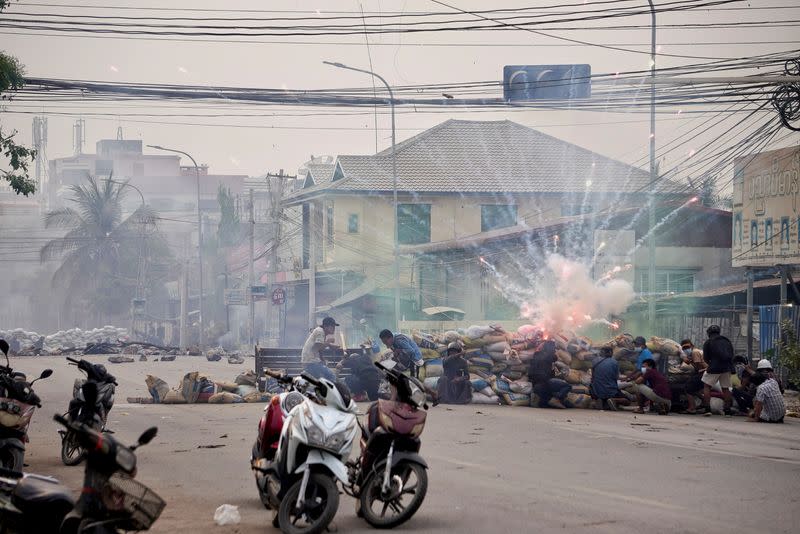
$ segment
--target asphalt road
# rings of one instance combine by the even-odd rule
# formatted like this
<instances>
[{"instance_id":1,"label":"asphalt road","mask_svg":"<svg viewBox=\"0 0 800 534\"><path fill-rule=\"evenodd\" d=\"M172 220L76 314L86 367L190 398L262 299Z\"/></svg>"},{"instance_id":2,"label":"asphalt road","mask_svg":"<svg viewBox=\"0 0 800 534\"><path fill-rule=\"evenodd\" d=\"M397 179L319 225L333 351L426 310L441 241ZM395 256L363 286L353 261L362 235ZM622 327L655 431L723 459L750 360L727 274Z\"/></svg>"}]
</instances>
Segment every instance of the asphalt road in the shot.
<instances>
[{"instance_id":1,"label":"asphalt road","mask_svg":"<svg viewBox=\"0 0 800 534\"><path fill-rule=\"evenodd\" d=\"M398 530L422 532L552 532L667 533L796 532L800 519L800 419L781 425L750 424L739 418L643 415L576 410L562 411L514 407L469 405L431 408L421 450L430 464L428 497L416 517ZM118 377L117 402L108 420L118 439L131 442L150 425L158 425L159 433L151 444L139 450L139 480L152 488L169 503L152 532L272 532L271 517L258 500L248 458L263 405L139 405L126 403L126 397L146 396L145 374L156 374L174 386L186 371L198 370L217 380L229 380L252 363L238 366L186 357L175 362L139 362L107 366ZM48 365L56 371L53 377L36 385L45 406L34 415L26 459L30 472L56 476L71 488L80 489L83 467L67 468L59 461L60 443L51 414L65 411L78 370L59 358L19 358L11 364L32 376ZM355 517L353 499L342 495L336 522L339 532L371 532L370 526ZM212 520L214 509L224 502L238 506L243 520L237 526L217 527Z\"/></svg>"}]
</instances>

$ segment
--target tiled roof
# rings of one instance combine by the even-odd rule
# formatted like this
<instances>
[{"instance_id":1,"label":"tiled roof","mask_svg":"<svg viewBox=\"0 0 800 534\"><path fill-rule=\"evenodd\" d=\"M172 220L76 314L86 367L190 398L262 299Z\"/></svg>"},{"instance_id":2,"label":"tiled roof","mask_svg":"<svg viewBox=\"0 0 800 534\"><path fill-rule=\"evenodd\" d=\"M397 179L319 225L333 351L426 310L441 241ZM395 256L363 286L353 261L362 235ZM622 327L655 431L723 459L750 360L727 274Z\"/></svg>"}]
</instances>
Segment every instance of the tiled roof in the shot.
<instances>
[{"instance_id":1,"label":"tiled roof","mask_svg":"<svg viewBox=\"0 0 800 534\"><path fill-rule=\"evenodd\" d=\"M648 172L590 151L584 148L510 121L479 121L449 120L400 143L396 147L398 190L411 192L522 193L649 192L650 177ZM346 191L387 191L392 189L392 153L390 148L374 156L341 155L337 159L345 178L331 182L327 189ZM666 187L675 190L676 184L662 180Z\"/></svg>"}]
</instances>

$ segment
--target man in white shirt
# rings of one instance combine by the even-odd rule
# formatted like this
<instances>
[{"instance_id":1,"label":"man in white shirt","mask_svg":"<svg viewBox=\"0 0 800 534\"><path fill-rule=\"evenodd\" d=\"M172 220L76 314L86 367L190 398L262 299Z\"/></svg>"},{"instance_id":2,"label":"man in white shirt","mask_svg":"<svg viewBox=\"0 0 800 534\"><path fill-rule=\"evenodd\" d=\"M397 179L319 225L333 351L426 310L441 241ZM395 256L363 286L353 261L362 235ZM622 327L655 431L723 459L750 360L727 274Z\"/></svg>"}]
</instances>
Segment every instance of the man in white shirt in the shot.
<instances>
[{"instance_id":1,"label":"man in white shirt","mask_svg":"<svg viewBox=\"0 0 800 534\"><path fill-rule=\"evenodd\" d=\"M316 378L325 378L333 382L336 381L335 375L326 365L322 357L321 352L327 348L337 349L341 347L329 341L328 337L333 335L338 325L332 317L325 317L322 322L322 326L312 329L303 347L301 355L301 361L305 371Z\"/></svg>"}]
</instances>

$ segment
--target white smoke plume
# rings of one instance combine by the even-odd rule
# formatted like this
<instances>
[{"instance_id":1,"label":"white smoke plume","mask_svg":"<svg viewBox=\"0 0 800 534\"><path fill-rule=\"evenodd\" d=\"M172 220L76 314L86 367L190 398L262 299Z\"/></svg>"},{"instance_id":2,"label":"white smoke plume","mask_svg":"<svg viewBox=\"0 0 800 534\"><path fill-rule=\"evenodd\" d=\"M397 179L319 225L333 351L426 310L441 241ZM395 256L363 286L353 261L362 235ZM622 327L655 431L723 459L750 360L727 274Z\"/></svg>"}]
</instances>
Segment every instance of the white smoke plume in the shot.
<instances>
[{"instance_id":1,"label":"white smoke plume","mask_svg":"<svg viewBox=\"0 0 800 534\"><path fill-rule=\"evenodd\" d=\"M521 307L522 316L530 319L532 323L548 332L557 332L576 329L594 323L602 323L612 327L615 326L607 320L609 316L623 313L634 300L634 290L631 284L624 280L605 277L596 283L592 278L590 267L557 254L552 254L547 259L545 268L535 274L534 286L530 291L530 296Z\"/></svg>"}]
</instances>

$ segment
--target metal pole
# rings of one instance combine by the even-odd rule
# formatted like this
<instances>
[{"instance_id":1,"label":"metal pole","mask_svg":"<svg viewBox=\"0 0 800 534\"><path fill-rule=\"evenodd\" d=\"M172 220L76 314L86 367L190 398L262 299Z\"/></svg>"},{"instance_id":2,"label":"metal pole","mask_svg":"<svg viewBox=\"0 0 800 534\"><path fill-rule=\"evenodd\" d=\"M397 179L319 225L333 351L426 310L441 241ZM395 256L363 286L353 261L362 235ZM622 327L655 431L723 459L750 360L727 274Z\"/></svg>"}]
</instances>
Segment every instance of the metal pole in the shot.
<instances>
[{"instance_id":1,"label":"metal pole","mask_svg":"<svg viewBox=\"0 0 800 534\"><path fill-rule=\"evenodd\" d=\"M753 286L754 274L752 269L748 268L746 276L747 280L747 291L746 295L747 301L746 307L747 321L747 357L748 365L752 364L753 356L753 299L754 301L753 292Z\"/></svg>"},{"instance_id":2,"label":"metal pole","mask_svg":"<svg viewBox=\"0 0 800 534\"><path fill-rule=\"evenodd\" d=\"M202 222L200 202L200 178L199 167L193 157L186 152L180 150L162 147L157 145L147 145L148 147L159 150L177 153L187 156L192 162L194 166L197 182L197 202L198 236L199 281L199 347L202 352L205 344L204 341L203 284L203 254L202 247L203 243L202 230Z\"/></svg>"},{"instance_id":3,"label":"metal pole","mask_svg":"<svg viewBox=\"0 0 800 534\"><path fill-rule=\"evenodd\" d=\"M394 253L393 263L394 293L394 310L396 325L399 329L400 315L400 291L399 238L398 215L398 186L396 164L396 138L395 115L395 101L391 87L385 79L379 75L371 71L352 67L339 63L323 61L323 63L339 68L368 74L380 80L385 86L389 94L391 111L392 151L393 199L394 221L394 245L393 249Z\"/></svg>"},{"instance_id":4,"label":"metal pole","mask_svg":"<svg viewBox=\"0 0 800 534\"><path fill-rule=\"evenodd\" d=\"M187 328L188 298L188 251L189 253L191 235L187 233L186 238L184 253L181 264L180 287L180 299L179 344L181 351L186 351L188 342Z\"/></svg>"},{"instance_id":5,"label":"metal pole","mask_svg":"<svg viewBox=\"0 0 800 534\"><path fill-rule=\"evenodd\" d=\"M649 138L650 166L650 194L649 205L648 274L648 290L649 294L648 303L648 319L649 329L651 334L655 331L656 315L656 237L654 231L656 224L656 198L655 194L656 178L655 111L655 84L651 82L650 93L650 134ZM655 79L656 51L656 14L653 0L648 0L651 14L651 77Z\"/></svg>"},{"instance_id":6,"label":"metal pole","mask_svg":"<svg viewBox=\"0 0 800 534\"><path fill-rule=\"evenodd\" d=\"M254 266L254 229L255 225L254 214L253 188L249 190L249 238L250 243L248 281L249 301L249 344L251 347L255 345L255 307L252 289L255 281Z\"/></svg>"}]
</instances>

